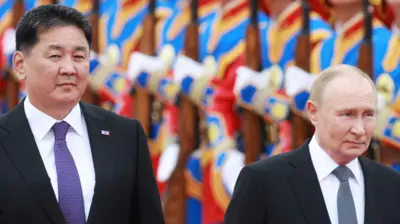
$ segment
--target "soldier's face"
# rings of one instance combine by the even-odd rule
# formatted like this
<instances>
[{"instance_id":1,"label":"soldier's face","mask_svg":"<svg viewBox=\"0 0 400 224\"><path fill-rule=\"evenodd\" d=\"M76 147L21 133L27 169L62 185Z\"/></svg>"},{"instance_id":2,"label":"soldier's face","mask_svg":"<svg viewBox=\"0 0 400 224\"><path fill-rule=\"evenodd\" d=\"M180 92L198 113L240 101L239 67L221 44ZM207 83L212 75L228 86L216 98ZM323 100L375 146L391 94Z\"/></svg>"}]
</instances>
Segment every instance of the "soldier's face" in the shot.
<instances>
[{"instance_id":1,"label":"soldier's face","mask_svg":"<svg viewBox=\"0 0 400 224\"><path fill-rule=\"evenodd\" d=\"M317 138L320 145L337 163L347 163L363 154L367 149L374 132L376 124L375 110L376 106L376 95L370 83L363 78L359 77L349 78L338 77L333 80L323 92L320 103L313 105L308 104L309 113L311 114L310 119L316 129Z\"/></svg>"}]
</instances>

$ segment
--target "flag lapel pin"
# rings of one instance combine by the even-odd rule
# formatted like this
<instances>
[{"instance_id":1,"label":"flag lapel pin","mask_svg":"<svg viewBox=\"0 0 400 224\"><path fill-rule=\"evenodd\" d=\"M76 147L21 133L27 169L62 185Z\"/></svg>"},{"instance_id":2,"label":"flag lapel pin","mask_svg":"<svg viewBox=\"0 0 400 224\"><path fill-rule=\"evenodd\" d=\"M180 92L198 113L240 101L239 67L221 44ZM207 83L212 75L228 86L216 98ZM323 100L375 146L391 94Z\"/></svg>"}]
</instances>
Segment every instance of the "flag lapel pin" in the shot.
<instances>
[{"instance_id":1,"label":"flag lapel pin","mask_svg":"<svg viewBox=\"0 0 400 224\"><path fill-rule=\"evenodd\" d=\"M104 135L109 136L110 134L110 132L105 130L101 130L101 134Z\"/></svg>"}]
</instances>

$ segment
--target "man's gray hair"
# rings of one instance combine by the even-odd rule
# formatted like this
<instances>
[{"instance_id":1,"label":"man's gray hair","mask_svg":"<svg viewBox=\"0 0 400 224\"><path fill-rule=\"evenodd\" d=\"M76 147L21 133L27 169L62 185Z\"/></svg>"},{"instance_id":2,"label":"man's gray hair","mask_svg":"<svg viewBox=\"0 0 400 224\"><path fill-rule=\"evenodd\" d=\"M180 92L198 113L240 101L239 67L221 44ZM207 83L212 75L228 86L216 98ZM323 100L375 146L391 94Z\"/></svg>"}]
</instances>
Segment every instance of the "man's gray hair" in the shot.
<instances>
[{"instance_id":1,"label":"man's gray hair","mask_svg":"<svg viewBox=\"0 0 400 224\"><path fill-rule=\"evenodd\" d=\"M310 100L317 104L321 103L322 96L324 93L324 91L328 85L330 83L334 80L339 77L353 76L357 76L366 80L370 83L372 87L375 92L377 91L374 83L368 75L356 67L350 65L340 64L329 67L321 72L313 83L311 87L310 95L309 100Z\"/></svg>"}]
</instances>

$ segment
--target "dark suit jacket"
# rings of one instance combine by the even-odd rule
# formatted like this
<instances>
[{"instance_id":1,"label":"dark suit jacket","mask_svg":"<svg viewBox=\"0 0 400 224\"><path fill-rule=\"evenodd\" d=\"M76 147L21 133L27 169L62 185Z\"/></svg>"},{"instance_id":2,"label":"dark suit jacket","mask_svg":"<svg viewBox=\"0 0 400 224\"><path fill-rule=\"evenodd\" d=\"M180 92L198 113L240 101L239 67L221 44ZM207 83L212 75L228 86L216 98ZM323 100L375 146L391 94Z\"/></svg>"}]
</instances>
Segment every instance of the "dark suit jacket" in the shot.
<instances>
[{"instance_id":1,"label":"dark suit jacket","mask_svg":"<svg viewBox=\"0 0 400 224\"><path fill-rule=\"evenodd\" d=\"M89 104L81 102L80 104L87 126L94 164L96 185L87 224L131 224L135 223L152 224L160 224L164 222L160 200L153 172L145 134L139 122L135 120L123 117ZM22 102L15 109L7 114L0 116L0 224L66 224L53 191L51 183L46 171L25 114ZM102 135L101 130L108 130L110 135Z\"/></svg>"},{"instance_id":2,"label":"dark suit jacket","mask_svg":"<svg viewBox=\"0 0 400 224\"><path fill-rule=\"evenodd\" d=\"M232 198L225 215L225 224L329 224L330 220L315 170L312 163L307 142L298 149L288 153L277 155L244 167L239 175ZM364 157L360 157L360 161L363 172L365 184L365 224L395 224L400 223L400 175L393 170Z\"/></svg>"}]
</instances>

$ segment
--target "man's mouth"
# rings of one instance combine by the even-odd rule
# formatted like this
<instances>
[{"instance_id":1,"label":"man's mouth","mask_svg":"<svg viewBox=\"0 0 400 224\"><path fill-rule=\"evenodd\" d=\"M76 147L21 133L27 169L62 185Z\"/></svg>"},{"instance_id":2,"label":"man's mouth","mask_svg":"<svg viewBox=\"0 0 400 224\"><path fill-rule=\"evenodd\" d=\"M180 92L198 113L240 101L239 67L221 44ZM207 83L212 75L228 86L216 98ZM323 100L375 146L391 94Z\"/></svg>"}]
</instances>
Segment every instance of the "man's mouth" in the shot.
<instances>
[{"instance_id":1,"label":"man's mouth","mask_svg":"<svg viewBox=\"0 0 400 224\"><path fill-rule=\"evenodd\" d=\"M348 143L358 145L364 145L365 143L364 142L360 142L348 141Z\"/></svg>"},{"instance_id":2,"label":"man's mouth","mask_svg":"<svg viewBox=\"0 0 400 224\"><path fill-rule=\"evenodd\" d=\"M73 83L62 83L60 84L56 85L58 86L75 86L75 84Z\"/></svg>"}]
</instances>

